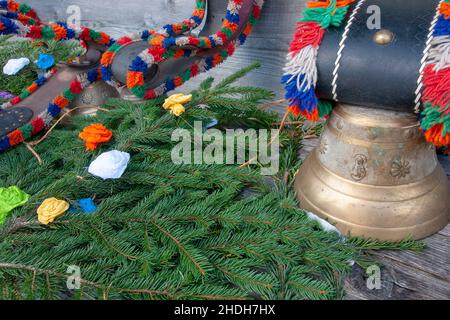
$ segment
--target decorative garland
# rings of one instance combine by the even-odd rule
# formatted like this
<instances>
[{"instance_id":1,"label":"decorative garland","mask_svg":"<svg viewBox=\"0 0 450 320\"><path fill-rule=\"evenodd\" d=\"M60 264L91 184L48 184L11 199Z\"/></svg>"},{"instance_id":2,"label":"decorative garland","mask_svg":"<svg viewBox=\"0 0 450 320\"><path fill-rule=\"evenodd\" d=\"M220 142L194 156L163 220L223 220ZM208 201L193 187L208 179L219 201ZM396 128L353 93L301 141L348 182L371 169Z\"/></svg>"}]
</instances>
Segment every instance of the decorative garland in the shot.
<instances>
[{"instance_id":1,"label":"decorative garland","mask_svg":"<svg viewBox=\"0 0 450 320\"><path fill-rule=\"evenodd\" d=\"M285 72L282 78L282 82L285 86L286 92L285 96L289 103L289 111L297 115L301 115L308 119L315 121L331 112L331 107L329 103L319 101L315 91L318 78L316 61L319 47L323 39L326 29L331 26L338 27L342 24L347 14L349 7L355 0L331 0L327 1L312 1L307 3L304 12L304 16L297 25L296 31L287 57L288 61L284 70Z\"/></svg>"},{"instance_id":2,"label":"decorative garland","mask_svg":"<svg viewBox=\"0 0 450 320\"><path fill-rule=\"evenodd\" d=\"M121 85L113 80L111 68L113 62L118 52L125 47L133 43L141 40L146 41L151 37L159 37L162 39L179 35L195 28L203 21L205 13L206 0L197 0L196 2L195 9L190 19L185 20L181 23L177 23L165 25L161 30L157 32L154 30L146 30L139 33L128 36L122 37L103 54L101 60L101 71L103 79L109 84L115 87L119 87Z\"/></svg>"},{"instance_id":3,"label":"decorative garland","mask_svg":"<svg viewBox=\"0 0 450 320\"><path fill-rule=\"evenodd\" d=\"M424 70L422 74L423 78L423 85L424 89L422 95L423 110L421 113L421 128L423 129L426 140L433 143L438 147L450 148L450 0L446 0L440 2L439 11L439 15L434 28L429 52L428 53Z\"/></svg>"},{"instance_id":4,"label":"decorative garland","mask_svg":"<svg viewBox=\"0 0 450 320\"><path fill-rule=\"evenodd\" d=\"M9 18L15 19L20 21L25 24L36 24L40 25L41 23L34 9L25 4L20 4L14 1L11 0L7 1L0 1L0 9L6 10L10 16ZM17 17L14 17L16 13Z\"/></svg>"},{"instance_id":5,"label":"decorative garland","mask_svg":"<svg viewBox=\"0 0 450 320\"><path fill-rule=\"evenodd\" d=\"M196 37L190 36L165 38L158 34L150 34L148 41L151 47L137 56L129 67L129 71L127 75L127 86L130 91L139 98L152 99L165 93L181 85L199 73L210 69L216 66L233 54L236 47L244 43L246 39L251 32L260 15L264 0L253 0L253 7L249 20L245 26L242 33L237 40L231 41L239 27L240 17L239 13L242 7L243 0L230 0L228 4L227 11L222 27L219 31L212 35L205 37ZM201 61L192 65L180 74L170 79L156 88L146 88L145 83L144 76L148 69L155 63L160 63L170 58L176 59L182 57L186 57L194 55L201 49L208 49L222 46L226 47L217 54L203 58ZM178 48L174 49L169 49L173 47L182 47L187 45L197 48L194 50L190 50Z\"/></svg>"},{"instance_id":6,"label":"decorative garland","mask_svg":"<svg viewBox=\"0 0 450 320\"><path fill-rule=\"evenodd\" d=\"M52 68L47 72L36 80L27 88L20 94L12 99L8 102L6 102L1 105L0 106L0 110L8 108L13 106L16 105L21 102L32 94L47 82L48 79L57 72L57 68Z\"/></svg>"},{"instance_id":7,"label":"decorative garland","mask_svg":"<svg viewBox=\"0 0 450 320\"><path fill-rule=\"evenodd\" d=\"M79 30L73 30L64 23L55 23L47 25L28 25L29 21L24 25L11 18L0 17L0 34L22 34L29 38L47 40L59 40L78 39L81 43L90 41L110 47L115 46L107 54L103 56L100 68L91 70L78 76L63 93L52 100L45 111L30 123L17 129L0 139L0 153L20 143L41 131L50 124L53 119L85 88L92 83L102 78L102 74L106 75L107 81L111 81L109 69L116 52L133 41L137 40L137 38L124 37L114 46L115 41L106 34L86 28ZM249 20L242 33L237 40L228 43L225 49L214 55L205 57L198 63L192 65L178 76L168 80L159 87L151 90L145 95L147 99L153 98L175 88L196 75L201 71L206 71L221 63L229 56L233 54L236 47L244 43L260 15L261 10L264 0L254 0L253 10ZM166 39L155 46L158 50L163 50L169 58L177 58L195 52L190 50L180 49L168 49L175 40L175 45L181 45L173 38L166 37L179 34L198 25L202 20L204 16L205 0L198 0L195 11L190 19L178 24L166 25L161 32L145 31L138 35L142 40L148 40L151 44L160 39ZM222 29L210 37L180 37L184 39L188 39L189 43L181 44L197 43L197 47L203 49L223 45L231 39L239 24L239 10L244 0L230 0L225 21ZM38 79L15 100L14 99L3 105L11 106L18 103L32 93L46 81Z\"/></svg>"},{"instance_id":8,"label":"decorative garland","mask_svg":"<svg viewBox=\"0 0 450 320\"><path fill-rule=\"evenodd\" d=\"M99 69L93 69L85 73L79 74L76 79L72 81L70 85L64 92L53 99L49 104L46 110L39 114L38 117L31 122L16 129L0 139L0 152L4 151L13 146L20 144L25 140L37 134L50 124L52 120L60 114L61 110L67 106L72 101L88 86L100 78Z\"/></svg>"}]
</instances>

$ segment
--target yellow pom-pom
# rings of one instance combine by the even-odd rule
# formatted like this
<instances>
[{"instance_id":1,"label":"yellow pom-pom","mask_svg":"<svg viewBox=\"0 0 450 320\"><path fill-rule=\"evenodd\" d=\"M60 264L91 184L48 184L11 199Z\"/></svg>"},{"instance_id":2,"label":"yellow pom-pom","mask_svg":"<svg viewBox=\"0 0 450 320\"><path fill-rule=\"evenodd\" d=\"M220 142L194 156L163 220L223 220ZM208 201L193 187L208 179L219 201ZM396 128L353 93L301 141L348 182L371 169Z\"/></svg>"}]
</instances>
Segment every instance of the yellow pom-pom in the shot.
<instances>
[{"instance_id":1,"label":"yellow pom-pom","mask_svg":"<svg viewBox=\"0 0 450 320\"><path fill-rule=\"evenodd\" d=\"M169 110L167 109L171 110L175 105L180 104L182 105L191 101L192 101L192 94L186 95L180 93L178 94L174 94L167 98L164 103L163 106L164 109Z\"/></svg>"},{"instance_id":2,"label":"yellow pom-pom","mask_svg":"<svg viewBox=\"0 0 450 320\"><path fill-rule=\"evenodd\" d=\"M44 200L37 210L38 218L39 222L46 225L54 221L58 217L62 215L67 211L69 207L69 203L63 200L60 200L56 198L52 197Z\"/></svg>"},{"instance_id":3,"label":"yellow pom-pom","mask_svg":"<svg viewBox=\"0 0 450 320\"><path fill-rule=\"evenodd\" d=\"M171 108L170 113L178 117L185 112L185 109L183 105L181 104L176 104Z\"/></svg>"}]
</instances>

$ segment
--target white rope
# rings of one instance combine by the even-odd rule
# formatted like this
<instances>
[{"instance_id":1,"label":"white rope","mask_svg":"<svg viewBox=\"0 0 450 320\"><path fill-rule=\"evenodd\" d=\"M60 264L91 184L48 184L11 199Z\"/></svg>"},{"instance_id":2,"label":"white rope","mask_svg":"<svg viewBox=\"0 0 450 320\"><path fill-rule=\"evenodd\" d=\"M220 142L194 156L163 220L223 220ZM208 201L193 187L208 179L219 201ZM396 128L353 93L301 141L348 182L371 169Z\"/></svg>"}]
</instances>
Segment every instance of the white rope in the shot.
<instances>
[{"instance_id":1,"label":"white rope","mask_svg":"<svg viewBox=\"0 0 450 320\"><path fill-rule=\"evenodd\" d=\"M434 30L439 18L440 14L439 10L440 6L445 0L441 0L438 5L434 18L431 23L428 34L426 43L421 62L421 66L419 72L419 77L417 81L417 88L415 92L416 96L415 103L415 112L418 113L420 112L421 100L422 96L423 80L423 72L425 68L430 51L432 45L433 37Z\"/></svg>"},{"instance_id":2,"label":"white rope","mask_svg":"<svg viewBox=\"0 0 450 320\"><path fill-rule=\"evenodd\" d=\"M337 57L335 63L335 67L333 71L332 91L333 99L336 101L338 101L337 89L338 73L342 56L343 51L345 48L345 43L348 37L349 32L352 25L360 8L366 0L361 0L355 7L355 8L352 13L345 28L343 33L342 38L339 44L339 49L337 53Z\"/></svg>"}]
</instances>

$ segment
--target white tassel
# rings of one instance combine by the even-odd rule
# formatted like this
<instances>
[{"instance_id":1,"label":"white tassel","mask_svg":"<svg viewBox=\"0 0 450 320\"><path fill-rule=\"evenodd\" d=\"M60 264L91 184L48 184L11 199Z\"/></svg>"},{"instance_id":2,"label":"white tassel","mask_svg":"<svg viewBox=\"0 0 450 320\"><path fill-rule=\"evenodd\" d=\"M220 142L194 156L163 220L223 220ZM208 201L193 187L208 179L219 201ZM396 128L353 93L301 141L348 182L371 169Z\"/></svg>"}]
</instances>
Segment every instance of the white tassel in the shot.
<instances>
[{"instance_id":1,"label":"white tassel","mask_svg":"<svg viewBox=\"0 0 450 320\"><path fill-rule=\"evenodd\" d=\"M431 43L431 46L427 60L427 64L435 64L435 71L437 71L450 67L450 36L438 36L434 37Z\"/></svg>"},{"instance_id":2,"label":"white tassel","mask_svg":"<svg viewBox=\"0 0 450 320\"><path fill-rule=\"evenodd\" d=\"M317 83L318 76L317 73L316 60L318 52L318 49L310 45L301 50L293 57L293 53L289 53L287 57L288 61L284 69L286 75L292 75L292 77L287 81L290 82L297 78L297 87L299 91L304 91L308 90ZM300 82L300 77L303 73L304 77L303 82Z\"/></svg>"}]
</instances>

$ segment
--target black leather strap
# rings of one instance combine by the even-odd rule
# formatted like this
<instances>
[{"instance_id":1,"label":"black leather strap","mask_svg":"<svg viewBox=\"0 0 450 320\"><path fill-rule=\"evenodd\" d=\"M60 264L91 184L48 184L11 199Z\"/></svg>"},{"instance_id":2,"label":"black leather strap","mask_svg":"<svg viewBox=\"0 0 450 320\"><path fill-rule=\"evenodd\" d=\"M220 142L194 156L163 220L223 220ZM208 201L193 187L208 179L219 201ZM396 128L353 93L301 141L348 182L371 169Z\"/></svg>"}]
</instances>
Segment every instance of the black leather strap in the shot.
<instances>
[{"instance_id":1,"label":"black leather strap","mask_svg":"<svg viewBox=\"0 0 450 320\"><path fill-rule=\"evenodd\" d=\"M4 136L18 128L27 123L31 120L33 116L33 112L31 109L22 107L14 107L7 110L0 110L0 138Z\"/></svg>"},{"instance_id":2,"label":"black leather strap","mask_svg":"<svg viewBox=\"0 0 450 320\"><path fill-rule=\"evenodd\" d=\"M404 111L413 111L421 61L431 23L435 15L439 0L365 0L356 15L346 40L338 72L337 89L338 100L345 103L371 107L376 107ZM341 39L347 22L339 28L330 28L327 32L319 50L318 59L318 68L319 78L317 90L319 97L326 99L332 99L332 90L333 72ZM381 28L389 30L394 33L394 41L386 46L378 44L373 40L375 33L380 30L368 30L367 21L371 14L367 13L369 6L377 5L381 10ZM357 4L353 4L347 18L350 16Z\"/></svg>"}]
</instances>

